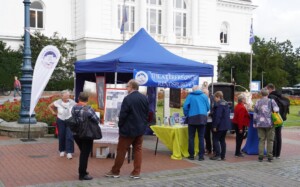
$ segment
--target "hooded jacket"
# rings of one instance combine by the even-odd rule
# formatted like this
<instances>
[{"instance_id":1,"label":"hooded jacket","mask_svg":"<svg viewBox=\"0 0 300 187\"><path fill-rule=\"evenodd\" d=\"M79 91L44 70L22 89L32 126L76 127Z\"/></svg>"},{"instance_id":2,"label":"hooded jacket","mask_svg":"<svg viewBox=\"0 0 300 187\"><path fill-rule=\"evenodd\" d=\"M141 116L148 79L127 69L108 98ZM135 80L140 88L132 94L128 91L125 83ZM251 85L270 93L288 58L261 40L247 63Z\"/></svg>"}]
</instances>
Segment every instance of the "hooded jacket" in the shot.
<instances>
[{"instance_id":1,"label":"hooded jacket","mask_svg":"<svg viewBox=\"0 0 300 187\"><path fill-rule=\"evenodd\" d=\"M207 114L210 108L210 106L207 95L203 93L203 92L199 90L195 90L188 95L184 103L183 107L183 111L185 116L188 117L187 120L188 124L205 125L206 125L207 121Z\"/></svg>"},{"instance_id":2,"label":"hooded jacket","mask_svg":"<svg viewBox=\"0 0 300 187\"><path fill-rule=\"evenodd\" d=\"M213 109L212 124L212 128L216 128L218 132L219 131L223 131L228 130L231 128L230 111L228 103L224 100L220 100L214 105Z\"/></svg>"}]
</instances>

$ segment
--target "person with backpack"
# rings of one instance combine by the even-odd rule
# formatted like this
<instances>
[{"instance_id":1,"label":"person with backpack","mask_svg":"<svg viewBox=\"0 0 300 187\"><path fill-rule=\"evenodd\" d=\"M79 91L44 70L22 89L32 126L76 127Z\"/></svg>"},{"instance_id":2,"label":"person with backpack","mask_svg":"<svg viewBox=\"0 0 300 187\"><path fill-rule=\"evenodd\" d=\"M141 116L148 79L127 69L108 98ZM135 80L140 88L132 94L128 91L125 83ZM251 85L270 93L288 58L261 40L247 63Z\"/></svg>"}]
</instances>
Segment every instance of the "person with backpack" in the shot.
<instances>
[{"instance_id":1,"label":"person with backpack","mask_svg":"<svg viewBox=\"0 0 300 187\"><path fill-rule=\"evenodd\" d=\"M275 89L275 85L271 83L269 83L266 88L268 89L269 93L269 94L268 98L273 99L275 101L279 108L279 112L284 122L287 118L288 117L286 117L289 112L289 108L290 102L288 98L282 96L282 94L276 90ZM273 157L279 159L280 157L281 150L282 144L282 135L281 130L282 132L282 126L279 126L275 128L275 134L273 148Z\"/></svg>"}]
</instances>

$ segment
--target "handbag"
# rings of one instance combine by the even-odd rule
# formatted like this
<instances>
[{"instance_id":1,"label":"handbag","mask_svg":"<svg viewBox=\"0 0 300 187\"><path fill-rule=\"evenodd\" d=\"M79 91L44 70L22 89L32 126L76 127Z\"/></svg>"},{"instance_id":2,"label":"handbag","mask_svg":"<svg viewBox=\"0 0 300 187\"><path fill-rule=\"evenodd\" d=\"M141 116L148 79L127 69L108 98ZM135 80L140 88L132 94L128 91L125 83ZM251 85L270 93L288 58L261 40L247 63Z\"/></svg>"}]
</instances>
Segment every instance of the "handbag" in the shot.
<instances>
[{"instance_id":1,"label":"handbag","mask_svg":"<svg viewBox=\"0 0 300 187\"><path fill-rule=\"evenodd\" d=\"M281 116L278 112L274 112L273 109L272 102L272 98L271 101L271 108L272 112L271 115L272 121L276 129L276 127L281 127L283 125L283 121Z\"/></svg>"},{"instance_id":2,"label":"handbag","mask_svg":"<svg viewBox=\"0 0 300 187\"><path fill-rule=\"evenodd\" d=\"M81 123L80 124L79 132L77 133L79 137L79 138L84 139L92 139L92 140L96 139L100 139L102 138L102 134L101 129L99 125L93 121L92 122L88 116L87 117L87 113L86 109L84 109L83 116L83 122Z\"/></svg>"},{"instance_id":3,"label":"handbag","mask_svg":"<svg viewBox=\"0 0 300 187\"><path fill-rule=\"evenodd\" d=\"M76 113L75 112L75 116L72 115L71 117L65 120L66 125L69 127L72 132L77 134L79 130L80 124L78 118L80 112L82 108Z\"/></svg>"}]
</instances>

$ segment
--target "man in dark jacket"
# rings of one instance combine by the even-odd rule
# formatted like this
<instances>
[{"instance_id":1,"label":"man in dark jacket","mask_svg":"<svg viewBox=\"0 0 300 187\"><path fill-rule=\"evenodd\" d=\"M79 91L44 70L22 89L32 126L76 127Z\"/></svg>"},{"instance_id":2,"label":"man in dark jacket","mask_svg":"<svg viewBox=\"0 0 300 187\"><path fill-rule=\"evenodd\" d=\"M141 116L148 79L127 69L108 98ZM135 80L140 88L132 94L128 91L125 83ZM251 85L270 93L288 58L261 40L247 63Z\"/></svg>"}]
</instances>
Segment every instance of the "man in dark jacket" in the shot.
<instances>
[{"instance_id":1,"label":"man in dark jacket","mask_svg":"<svg viewBox=\"0 0 300 187\"><path fill-rule=\"evenodd\" d=\"M282 126L275 128L275 133L273 147L273 157L279 159L280 157L281 150L282 144L282 136L281 132L282 130ZM281 98L283 96L279 92L275 90L275 85L274 85L271 83L269 83L266 88L268 89L269 93L269 94L268 98L273 99L277 104L279 108L280 114L282 110L283 111L282 105L279 103L278 102L277 98Z\"/></svg>"},{"instance_id":2,"label":"man in dark jacket","mask_svg":"<svg viewBox=\"0 0 300 187\"><path fill-rule=\"evenodd\" d=\"M212 119L213 139L213 147L215 154L214 156L209 159L214 160L223 160L225 159L226 149L226 142L225 140L227 132L230 128L231 126L230 115L230 111L228 103L223 98L223 94L221 91L217 91L214 95L214 100L215 102L212 113Z\"/></svg>"},{"instance_id":3,"label":"man in dark jacket","mask_svg":"<svg viewBox=\"0 0 300 187\"><path fill-rule=\"evenodd\" d=\"M142 151L143 135L147 126L147 123L149 107L148 101L146 96L140 93L138 90L139 84L133 79L128 82L127 86L128 94L124 99L122 103L119 118L119 124L118 122L119 130L119 141L117 147L117 155L115 159L115 162L110 172L105 175L109 177L119 178L120 170L123 164L127 151L131 145L133 146L134 156L134 168L131 173L130 177L134 179L139 179L140 175L142 159Z\"/></svg>"}]
</instances>

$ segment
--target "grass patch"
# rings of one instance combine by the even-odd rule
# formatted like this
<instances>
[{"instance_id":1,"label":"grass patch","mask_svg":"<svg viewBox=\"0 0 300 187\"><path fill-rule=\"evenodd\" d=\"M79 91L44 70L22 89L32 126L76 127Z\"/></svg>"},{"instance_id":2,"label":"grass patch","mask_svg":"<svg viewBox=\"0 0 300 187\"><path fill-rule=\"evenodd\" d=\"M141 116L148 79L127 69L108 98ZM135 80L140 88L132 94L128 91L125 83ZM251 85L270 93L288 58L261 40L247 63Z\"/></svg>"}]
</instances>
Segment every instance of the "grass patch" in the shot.
<instances>
[{"instance_id":1,"label":"grass patch","mask_svg":"<svg viewBox=\"0 0 300 187\"><path fill-rule=\"evenodd\" d=\"M299 105L295 106L297 105L291 105L290 108L290 114L287 115L287 119L284 124L284 126L290 127L293 126L300 126L300 116L298 114L300 110L300 106Z\"/></svg>"}]
</instances>

